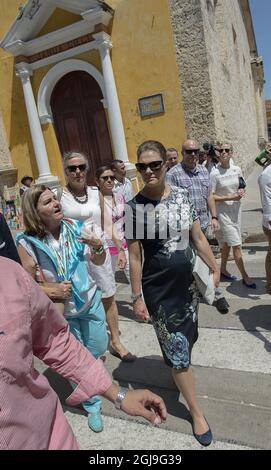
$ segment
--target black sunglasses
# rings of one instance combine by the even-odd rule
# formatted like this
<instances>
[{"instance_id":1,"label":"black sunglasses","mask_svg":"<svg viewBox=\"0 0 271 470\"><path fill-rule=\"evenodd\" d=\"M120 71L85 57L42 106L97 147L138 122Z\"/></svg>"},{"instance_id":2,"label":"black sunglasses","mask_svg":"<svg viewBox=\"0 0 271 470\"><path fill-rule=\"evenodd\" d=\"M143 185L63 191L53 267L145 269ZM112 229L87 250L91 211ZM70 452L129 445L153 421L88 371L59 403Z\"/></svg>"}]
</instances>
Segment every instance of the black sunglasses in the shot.
<instances>
[{"instance_id":1,"label":"black sunglasses","mask_svg":"<svg viewBox=\"0 0 271 470\"><path fill-rule=\"evenodd\" d=\"M115 177L113 176L108 176L110 175L106 176L101 176L100 178L104 180L105 181L109 181L107 180L114 181Z\"/></svg>"},{"instance_id":2,"label":"black sunglasses","mask_svg":"<svg viewBox=\"0 0 271 470\"><path fill-rule=\"evenodd\" d=\"M221 154L222 153L225 151L226 153L230 153L231 149L229 148L225 148L221 149L214 149Z\"/></svg>"},{"instance_id":3,"label":"black sunglasses","mask_svg":"<svg viewBox=\"0 0 271 470\"><path fill-rule=\"evenodd\" d=\"M159 160L160 161L155 161L148 163L150 164L141 163L137 163L135 164L137 171L141 172L145 172L149 167L151 171L156 171L160 169L164 163L163 161Z\"/></svg>"},{"instance_id":4,"label":"black sunglasses","mask_svg":"<svg viewBox=\"0 0 271 470\"><path fill-rule=\"evenodd\" d=\"M194 153L195 155L199 155L199 153L200 149L185 149L185 153L189 155L192 155Z\"/></svg>"},{"instance_id":5,"label":"black sunglasses","mask_svg":"<svg viewBox=\"0 0 271 470\"><path fill-rule=\"evenodd\" d=\"M77 169L79 169L81 173L82 172L86 170L87 166L86 164L83 164L79 165L73 165L67 166L68 171L71 173L75 173Z\"/></svg>"}]
</instances>

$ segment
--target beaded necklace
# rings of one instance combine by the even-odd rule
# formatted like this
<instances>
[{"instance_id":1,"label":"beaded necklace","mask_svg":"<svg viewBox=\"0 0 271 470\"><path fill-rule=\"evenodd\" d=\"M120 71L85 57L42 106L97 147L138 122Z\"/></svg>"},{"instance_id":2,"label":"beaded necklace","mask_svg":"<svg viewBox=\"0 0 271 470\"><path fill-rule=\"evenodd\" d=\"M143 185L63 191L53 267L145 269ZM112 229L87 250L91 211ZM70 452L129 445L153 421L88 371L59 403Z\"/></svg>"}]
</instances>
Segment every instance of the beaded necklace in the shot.
<instances>
[{"instance_id":1,"label":"beaded necklace","mask_svg":"<svg viewBox=\"0 0 271 470\"><path fill-rule=\"evenodd\" d=\"M86 204L88 201L88 192L86 187L84 187L85 194L85 198L86 199L82 200L77 196L74 193L69 185L67 185L69 191L72 195L75 200L80 204Z\"/></svg>"}]
</instances>

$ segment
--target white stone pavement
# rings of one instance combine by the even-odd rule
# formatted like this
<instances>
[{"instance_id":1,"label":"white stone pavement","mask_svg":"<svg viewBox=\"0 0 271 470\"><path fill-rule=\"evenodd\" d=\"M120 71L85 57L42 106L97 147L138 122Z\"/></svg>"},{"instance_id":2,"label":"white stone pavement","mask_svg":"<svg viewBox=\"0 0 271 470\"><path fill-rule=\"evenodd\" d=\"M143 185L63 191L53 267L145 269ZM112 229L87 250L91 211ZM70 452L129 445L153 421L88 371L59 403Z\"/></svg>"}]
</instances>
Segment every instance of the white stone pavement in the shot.
<instances>
[{"instance_id":1,"label":"white stone pavement","mask_svg":"<svg viewBox=\"0 0 271 470\"><path fill-rule=\"evenodd\" d=\"M252 446L245 442L246 431L236 431L234 439L231 434L231 422L236 418L235 427L248 426L249 421L255 418L255 408L259 407L259 414L270 413L270 403L264 401L259 387L256 400L251 391L242 390L242 382L233 387L230 382L218 384L222 391L220 398L214 391L211 376L221 370L220 380L224 380L224 372L227 381L235 380L239 374L243 374L251 390L250 375L261 376L258 382L260 388L262 374L268 381L271 370L270 352L271 332L269 327L261 324L256 329L245 328L240 319L239 313L252 311L252 317L257 314L257 307L271 312L271 298L264 292L264 263L266 244L260 244L244 248L244 258L248 268L256 278L258 287L256 291L248 290L239 281L235 284L223 283L225 293L231 305L231 314L221 315L212 307L201 304L199 318L199 338L193 349L192 362L194 366L201 368L207 381L205 385L199 384L199 398L210 415L210 403L217 407L218 419L226 429L226 437L221 440L218 433L218 439L207 449L237 449L262 448L260 439ZM142 424L142 420L128 418L124 413L114 417L114 410L105 406L104 431L96 435L87 430L86 416L66 411L66 415L83 449L95 450L146 450L150 449L167 450L203 449L190 434L186 434L186 429L190 432L190 427L178 429L178 420L175 415L173 425L170 420L168 425L157 428ZM122 341L141 359L145 360L159 371L159 362L162 358L160 350L152 325L134 321L129 296L129 286L119 284L117 297L120 301L120 326ZM109 353L106 365L112 373L116 369L116 362L112 362L112 357ZM261 430L261 425L257 423L259 433L271 432L268 425ZM229 268L231 272L236 272L234 262L230 262ZM162 387L168 387L168 383L161 383ZM212 416L212 426L217 419ZM126 371L119 373L125 378ZM127 380L131 381L132 372ZM223 412L229 415L223 418ZM144 367L140 362L138 367ZM227 396L227 386L230 392ZM209 395L205 397L206 389ZM135 381L140 380L137 375ZM267 435L266 442L270 441ZM235 374L232 379L231 373ZM215 427L219 428L218 422ZM265 443L264 448L269 445Z\"/></svg>"},{"instance_id":2,"label":"white stone pavement","mask_svg":"<svg viewBox=\"0 0 271 470\"><path fill-rule=\"evenodd\" d=\"M244 446L218 441L212 443L210 447L206 448L203 447L195 441L194 437L186 434L165 430L162 426L159 428L108 416L104 416L104 429L102 433L96 434L86 430L86 417L81 415L80 416L70 412L66 412L66 416L73 430L79 441L80 447L84 450L91 450L95 451L104 450L152 450L156 451L161 450L180 450L247 450L251 447Z\"/></svg>"}]
</instances>

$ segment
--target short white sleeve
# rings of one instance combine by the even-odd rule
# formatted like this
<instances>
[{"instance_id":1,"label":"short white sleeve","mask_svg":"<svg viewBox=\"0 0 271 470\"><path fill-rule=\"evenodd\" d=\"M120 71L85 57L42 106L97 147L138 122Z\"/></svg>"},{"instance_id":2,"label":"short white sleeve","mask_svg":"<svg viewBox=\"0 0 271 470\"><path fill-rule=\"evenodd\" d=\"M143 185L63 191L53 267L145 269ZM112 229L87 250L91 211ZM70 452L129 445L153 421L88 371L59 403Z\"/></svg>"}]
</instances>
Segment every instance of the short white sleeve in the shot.
<instances>
[{"instance_id":1,"label":"short white sleeve","mask_svg":"<svg viewBox=\"0 0 271 470\"><path fill-rule=\"evenodd\" d=\"M210 175L210 192L214 193L216 192L217 182L218 171L217 170L213 170Z\"/></svg>"}]
</instances>

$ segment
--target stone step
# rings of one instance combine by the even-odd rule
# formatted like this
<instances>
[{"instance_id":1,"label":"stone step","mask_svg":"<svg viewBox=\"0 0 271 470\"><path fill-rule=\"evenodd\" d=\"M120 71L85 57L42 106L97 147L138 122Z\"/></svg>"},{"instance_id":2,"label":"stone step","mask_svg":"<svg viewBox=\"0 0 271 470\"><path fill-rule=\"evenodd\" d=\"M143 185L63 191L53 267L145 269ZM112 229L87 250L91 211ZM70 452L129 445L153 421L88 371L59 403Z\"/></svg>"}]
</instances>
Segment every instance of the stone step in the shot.
<instances>
[{"instance_id":1,"label":"stone step","mask_svg":"<svg viewBox=\"0 0 271 470\"><path fill-rule=\"evenodd\" d=\"M222 443L226 443L253 448L269 449L271 440L270 422L271 418L270 391L270 377L266 374L258 374L199 367L194 367L198 399L211 427L216 440ZM125 364L108 354L106 365L107 369L112 373L114 380L124 386L135 388L148 388L162 397L167 405L168 417L166 423L160 428L166 432L173 431L179 434L180 449L187 441L195 449L200 447L192 437L191 419L186 407L179 399L179 394L172 381L169 368L165 366L161 358L140 358L133 364ZM81 407L71 408L65 406L65 400L72 391L70 384L52 371L36 364L41 371L41 369L60 398L67 413L73 411L67 415L70 423L74 423L76 435L84 448L94 448L94 443L87 427L85 413ZM130 429L130 424L139 423L146 425L140 430L144 433L148 431L148 423L142 418L129 416L116 409L113 404L103 399L102 409L105 417L117 418L130 422L124 425L125 429ZM125 445L126 435L117 445L113 435L107 444L116 449L129 448L130 442L129 436ZM146 437L146 443L142 442L142 436L135 436L134 443L138 449L147 449L150 444ZM175 449L174 444L166 438L166 445L159 448ZM151 433L157 429L150 426ZM90 440L86 442L87 436ZM186 439L182 435L187 435Z\"/></svg>"},{"instance_id":2,"label":"stone step","mask_svg":"<svg viewBox=\"0 0 271 470\"><path fill-rule=\"evenodd\" d=\"M195 366L194 369L198 399L216 438L220 441L247 445L253 448L269 449L271 441L271 432L270 428L271 412L270 396L271 386L270 376L266 374L252 373L206 367ZM185 405L179 401L179 394L173 382L170 369L164 364L161 358L154 357L140 358L133 364L125 364L110 355L107 360L106 366L111 372L115 380L122 385L134 388L148 388L163 397L169 413L165 428L172 431L188 434L192 434L190 416ZM106 402L102 405L104 413L111 416L121 416L110 403ZM132 419L126 416L125 419Z\"/></svg>"},{"instance_id":3,"label":"stone step","mask_svg":"<svg viewBox=\"0 0 271 470\"><path fill-rule=\"evenodd\" d=\"M271 340L271 331L255 331L249 332L240 329L200 328L199 330L199 336L198 340L194 346L192 354L192 362L197 365L231 369L240 371L259 372L270 374L271 370L270 358ZM120 326L122 342L135 354L139 357L152 357L156 356L161 357L161 351L152 325L144 323L139 323L132 321L120 321Z\"/></svg>"},{"instance_id":4,"label":"stone step","mask_svg":"<svg viewBox=\"0 0 271 470\"><path fill-rule=\"evenodd\" d=\"M103 451L104 450L133 450L137 451L142 450L177 450L198 450L202 449L193 436L179 432L170 431L163 425L159 427L155 427L147 424L129 420L127 421L126 416L122 413L120 418L104 415L104 429L102 433L95 434L87 430L86 425L86 417L83 415L76 415L72 412L66 411L65 415L78 439L81 448L87 450ZM250 447L216 440L206 450L249 450ZM132 462L132 458L127 456Z\"/></svg>"}]
</instances>

